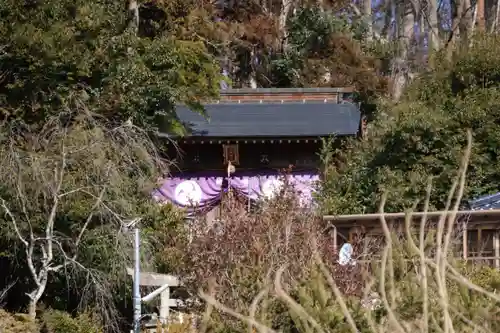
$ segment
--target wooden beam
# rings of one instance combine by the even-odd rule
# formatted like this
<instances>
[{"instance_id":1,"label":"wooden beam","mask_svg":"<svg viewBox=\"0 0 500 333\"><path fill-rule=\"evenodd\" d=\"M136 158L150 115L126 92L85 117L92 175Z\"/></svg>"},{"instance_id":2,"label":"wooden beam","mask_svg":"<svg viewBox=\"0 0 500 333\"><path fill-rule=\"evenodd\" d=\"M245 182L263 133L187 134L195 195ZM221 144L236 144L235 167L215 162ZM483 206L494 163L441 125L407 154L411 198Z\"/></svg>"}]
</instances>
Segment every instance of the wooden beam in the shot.
<instances>
[{"instance_id":1,"label":"wooden beam","mask_svg":"<svg viewBox=\"0 0 500 333\"><path fill-rule=\"evenodd\" d=\"M327 215L323 216L324 220L338 221L361 220L374 220L379 219L383 217L387 219L393 219L404 218L410 213L404 212L399 212L397 213L386 213L362 214L340 215ZM471 210L459 211L455 212L451 211L434 211L425 213L423 212L412 212L411 216L415 218L420 217L426 216L430 218L433 217L440 217L444 215L447 216L454 214L458 217L465 216L498 216L500 220L500 209L494 209L490 210L476 210L478 211Z\"/></svg>"},{"instance_id":2,"label":"wooden beam","mask_svg":"<svg viewBox=\"0 0 500 333\"><path fill-rule=\"evenodd\" d=\"M495 230L494 232L493 241L494 250L495 264L494 264L496 269L500 269L500 232L499 230Z\"/></svg>"},{"instance_id":3,"label":"wooden beam","mask_svg":"<svg viewBox=\"0 0 500 333\"><path fill-rule=\"evenodd\" d=\"M145 272L140 272L140 286L159 286L168 285L174 287L179 286L179 280L176 276L164 274L153 273ZM127 274L132 276L134 279L133 269L127 267Z\"/></svg>"},{"instance_id":4,"label":"wooden beam","mask_svg":"<svg viewBox=\"0 0 500 333\"><path fill-rule=\"evenodd\" d=\"M468 254L468 236L467 229L467 225L464 221L463 226L463 232L462 236L463 248L463 259L466 260L467 260Z\"/></svg>"},{"instance_id":5,"label":"wooden beam","mask_svg":"<svg viewBox=\"0 0 500 333\"><path fill-rule=\"evenodd\" d=\"M491 256L487 257L487 256L482 257L484 256L478 257L471 257L466 260L471 262L480 261L491 261L495 259L495 257ZM382 260L377 258L375 259L364 260L362 259L356 260L357 263L364 264L369 264L375 262L379 262ZM413 259L403 259L403 262L412 262L415 260Z\"/></svg>"},{"instance_id":6,"label":"wooden beam","mask_svg":"<svg viewBox=\"0 0 500 333\"><path fill-rule=\"evenodd\" d=\"M479 247L475 250L479 251L481 246L483 245L482 242L482 227L478 227L477 230L477 247Z\"/></svg>"}]
</instances>

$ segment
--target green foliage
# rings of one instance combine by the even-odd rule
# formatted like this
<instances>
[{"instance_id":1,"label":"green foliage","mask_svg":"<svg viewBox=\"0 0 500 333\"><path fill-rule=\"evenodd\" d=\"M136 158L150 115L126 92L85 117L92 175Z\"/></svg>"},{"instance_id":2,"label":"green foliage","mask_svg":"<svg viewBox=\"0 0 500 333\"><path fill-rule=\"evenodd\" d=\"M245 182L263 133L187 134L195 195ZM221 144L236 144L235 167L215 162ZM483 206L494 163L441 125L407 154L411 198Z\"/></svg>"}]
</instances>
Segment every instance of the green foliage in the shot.
<instances>
[{"instance_id":1,"label":"green foliage","mask_svg":"<svg viewBox=\"0 0 500 333\"><path fill-rule=\"evenodd\" d=\"M468 279L474 284L483 288L491 292L494 292L500 290L500 272L496 269L489 266L473 264L471 263L462 262L457 268L459 268L461 274Z\"/></svg>"},{"instance_id":2,"label":"green foliage","mask_svg":"<svg viewBox=\"0 0 500 333\"><path fill-rule=\"evenodd\" d=\"M500 83L492 54L500 51L500 41L497 36L487 36L479 40L465 53L458 54L451 63L443 59L437 59L436 67L421 75L409 89L405 98L397 106L387 101L380 101L378 107L379 118L370 125L368 137L365 141L349 140L345 143L345 150L334 151L335 162L323 187L323 191L319 198L323 203L324 211L337 214L371 212L377 211L381 193L388 193L387 211L402 211L424 198L426 185L432 179L431 209L442 208L451 182L455 177L462 150L465 144L465 131L472 128L474 141L467 178L466 198L497 191L500 187L498 169L499 115L495 101L500 97Z\"/></svg>"},{"instance_id":3,"label":"green foliage","mask_svg":"<svg viewBox=\"0 0 500 333\"><path fill-rule=\"evenodd\" d=\"M437 266L427 263L423 265L419 259L419 254L411 250L408 241L402 240L394 244L394 248L390 251L386 265L382 270L379 262L374 264L377 268L375 276L377 286L381 277L385 277L386 284L384 289L387 296L389 305L396 313L397 318L402 324L418 328L422 328L422 309L426 302L429 315L427 322L430 332L439 332L443 326L443 311L449 311L451 316L455 332L468 332L474 328L481 327L496 330L500 323L498 319L498 300L473 288L478 287L483 288L489 292L495 292L500 276L497 270L475 263L465 263L448 258L448 262L455 271L444 270L444 275L437 273ZM426 235L426 242L432 246L426 246L424 252L426 257L435 259L430 254L435 253L437 241L436 235ZM422 272L426 268L426 283L424 286ZM444 301L449 310L444 310ZM445 281L444 286L439 280Z\"/></svg>"},{"instance_id":4,"label":"green foliage","mask_svg":"<svg viewBox=\"0 0 500 333\"><path fill-rule=\"evenodd\" d=\"M100 325L98 321L94 319L92 315L88 313L83 313L79 314L75 317L73 317L69 314L65 312L51 310L46 312L45 312L42 320L44 328L47 333L102 333L103 329Z\"/></svg>"},{"instance_id":5,"label":"green foliage","mask_svg":"<svg viewBox=\"0 0 500 333\"><path fill-rule=\"evenodd\" d=\"M347 321L341 307L328 284L324 275L316 268L311 274L307 280L303 281L297 292L297 301L302 310L296 309L290 305L288 310L293 319L294 325L300 332L320 332L324 330L342 333L347 333L352 331ZM367 325L362 315L363 311L359 299L353 298L346 298L347 305L352 316L355 317L362 332L366 332ZM312 324L311 317L320 325L316 327Z\"/></svg>"},{"instance_id":6,"label":"green foliage","mask_svg":"<svg viewBox=\"0 0 500 333\"><path fill-rule=\"evenodd\" d=\"M119 312L126 299L130 298L129 279L124 269L131 266L132 243L130 233L125 232L123 224L131 218L142 217L144 225L142 241L143 269L170 271L169 265L179 265L183 254L176 250L176 242L184 241L181 214L167 206L160 206L151 200L151 191L155 186L154 182L166 168L165 164L159 159L154 145L143 131L134 127L122 127L109 130L94 118L80 117L68 125L55 119L45 124L44 131L37 133L26 131L21 136L11 129L9 138L0 140L1 159L0 188L1 207L2 213L0 217L1 235L0 249L4 253L3 261L8 273L2 276L7 283L19 279L14 290L22 296L7 304L15 308L24 307L28 300L26 293L33 291L33 276L28 265L30 258L38 271L44 262L44 251L52 251L51 265L62 267L49 273L47 279L47 287L43 294L43 301L47 306L61 310L73 311L88 306L95 308L106 322L107 327L117 327L121 316ZM26 239L37 238L37 247L28 255L29 244L22 243L20 236Z\"/></svg>"},{"instance_id":7,"label":"green foliage","mask_svg":"<svg viewBox=\"0 0 500 333\"><path fill-rule=\"evenodd\" d=\"M183 33L192 22L186 19L196 8L197 2L177 2L171 1L146 4L139 1L139 25L135 27L123 1L19 1L7 0L0 3L0 180L1 213L0 218L0 255L3 283L18 282L9 293L18 297L8 297L6 304L11 309L26 309L27 295L39 284L28 263L28 255L33 261L35 270L40 271L48 248L53 254L49 267L60 267L50 272L41 302L50 307L73 312L89 305L98 310L108 328L116 329L122 316L119 312L129 297L129 278L125 273L125 267L130 266L131 237L123 229L123 221L139 216L143 218L143 256L146 268L168 271L182 260L182 255L174 245L177 240L184 241L180 214L171 209L153 204L150 194L156 179L169 171L149 137L150 133L159 130L182 133L183 128L178 124L172 111L175 104L185 103L197 112L203 112L200 101L218 96L219 82L219 67L202 37ZM47 230L54 241L49 247ZM28 239L27 246L20 238Z\"/></svg>"},{"instance_id":8,"label":"green foliage","mask_svg":"<svg viewBox=\"0 0 500 333\"><path fill-rule=\"evenodd\" d=\"M0 331L3 333L37 333L41 332L48 333L102 333L103 329L100 325L99 321L91 313L85 312L81 313L74 317L65 312L50 310L45 311L39 322L35 322L23 314L12 314L0 309Z\"/></svg>"},{"instance_id":9,"label":"green foliage","mask_svg":"<svg viewBox=\"0 0 500 333\"><path fill-rule=\"evenodd\" d=\"M91 4L86 1L58 1L28 2L8 0L0 3L0 12L4 19L0 24L0 44L2 48L0 59L0 72L3 76L0 86L0 106L3 118L11 120L17 119L35 125L54 114L83 105L93 113L102 115L115 124L131 118L136 125L155 128L161 119L166 127L174 118L171 111L174 103L186 103L201 110L199 103L202 98L216 96L218 92L218 66L201 41L178 39L166 30L157 31L155 38L143 37L142 33L149 21L142 20L137 34L128 28L127 13L122 1L96 1ZM161 8L154 7L141 9L141 15L148 17L155 10L161 12Z\"/></svg>"},{"instance_id":10,"label":"green foliage","mask_svg":"<svg viewBox=\"0 0 500 333\"><path fill-rule=\"evenodd\" d=\"M349 18L331 11L326 11L316 5L311 7L305 7L297 11L298 12L289 19L289 40L291 47L306 56L313 53L319 52L323 49L327 48L331 35L335 33L339 34L343 33L348 34L354 31L353 36L355 39L360 40L363 33L355 33L358 31L363 32L363 27L362 22L356 21L349 23Z\"/></svg>"},{"instance_id":11,"label":"green foliage","mask_svg":"<svg viewBox=\"0 0 500 333\"><path fill-rule=\"evenodd\" d=\"M170 205L159 205L154 202L149 202L151 206L143 205L149 209L144 214L145 218L142 222L142 237L145 241L142 247L148 247L149 256L148 260L151 260L154 265L156 271L167 274L171 274L179 270L180 266L185 265L185 258L186 254L183 250L188 242L188 230L185 226L185 217L183 212Z\"/></svg>"},{"instance_id":12,"label":"green foliage","mask_svg":"<svg viewBox=\"0 0 500 333\"><path fill-rule=\"evenodd\" d=\"M271 76L277 86L292 86L296 87L309 86L356 86L359 91L365 93L369 91L373 92L382 88L384 79L377 74L379 66L371 56L371 49L364 47L363 39L366 31L366 26L362 20L354 20L346 15L340 14L333 10L326 10L315 5L299 8L296 13L289 18L288 25L286 46L284 51L271 58ZM329 72L329 80L323 77Z\"/></svg>"}]
</instances>

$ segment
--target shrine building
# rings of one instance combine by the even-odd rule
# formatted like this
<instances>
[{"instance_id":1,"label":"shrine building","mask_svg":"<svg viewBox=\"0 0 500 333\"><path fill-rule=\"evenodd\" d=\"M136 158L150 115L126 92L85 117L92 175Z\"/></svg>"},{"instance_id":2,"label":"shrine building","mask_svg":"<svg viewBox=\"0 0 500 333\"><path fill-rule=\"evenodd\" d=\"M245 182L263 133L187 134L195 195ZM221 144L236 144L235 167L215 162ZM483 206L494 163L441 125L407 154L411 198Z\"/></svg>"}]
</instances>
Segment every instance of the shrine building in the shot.
<instances>
[{"instance_id":1,"label":"shrine building","mask_svg":"<svg viewBox=\"0 0 500 333\"><path fill-rule=\"evenodd\" d=\"M364 135L364 121L359 106L352 101L354 91L350 88L289 88L285 89L229 89L221 91L220 100L205 103L206 116L201 115L184 106L177 106L176 113L189 134L181 137L166 133L161 134L171 142L167 152L168 158L174 161L176 166L153 195L158 202L170 202L181 207L201 209L208 211L219 204L224 193L228 189L250 201L265 197L272 197L282 185L283 169L292 169L286 176L300 195L301 202L311 202L315 184L320 179L321 167L320 151L324 140L334 140L334 144L343 138Z\"/></svg>"}]
</instances>

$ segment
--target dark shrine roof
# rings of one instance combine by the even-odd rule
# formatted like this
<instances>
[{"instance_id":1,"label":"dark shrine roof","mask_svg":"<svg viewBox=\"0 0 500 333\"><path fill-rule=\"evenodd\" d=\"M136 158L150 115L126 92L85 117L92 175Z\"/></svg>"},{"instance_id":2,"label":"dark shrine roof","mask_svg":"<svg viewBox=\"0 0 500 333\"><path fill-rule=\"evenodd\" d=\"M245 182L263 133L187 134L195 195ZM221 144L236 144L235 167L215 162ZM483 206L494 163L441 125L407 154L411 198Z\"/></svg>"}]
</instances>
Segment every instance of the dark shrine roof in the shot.
<instances>
[{"instance_id":1,"label":"dark shrine roof","mask_svg":"<svg viewBox=\"0 0 500 333\"><path fill-rule=\"evenodd\" d=\"M468 202L469 205L471 210L483 210L500 209L500 192L497 193L492 195L488 195L477 198Z\"/></svg>"},{"instance_id":2,"label":"dark shrine roof","mask_svg":"<svg viewBox=\"0 0 500 333\"><path fill-rule=\"evenodd\" d=\"M360 126L361 113L357 106L351 103L309 102L261 103L231 103L209 104L205 105L207 118L190 110L185 106L177 106L176 111L179 120L183 123L191 137L235 138L252 137L313 137L335 135L343 136L357 134Z\"/></svg>"}]
</instances>

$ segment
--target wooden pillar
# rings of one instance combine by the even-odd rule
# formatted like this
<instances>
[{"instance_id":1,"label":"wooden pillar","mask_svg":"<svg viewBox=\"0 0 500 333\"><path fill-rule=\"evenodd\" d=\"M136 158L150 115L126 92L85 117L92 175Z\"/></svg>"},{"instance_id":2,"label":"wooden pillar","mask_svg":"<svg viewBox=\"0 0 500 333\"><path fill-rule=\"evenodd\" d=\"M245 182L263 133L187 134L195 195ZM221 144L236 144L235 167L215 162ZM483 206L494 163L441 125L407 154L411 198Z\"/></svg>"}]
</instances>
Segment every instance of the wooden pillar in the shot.
<instances>
[{"instance_id":1,"label":"wooden pillar","mask_svg":"<svg viewBox=\"0 0 500 333\"><path fill-rule=\"evenodd\" d=\"M174 299L170 299L170 287L174 287L179 286L179 279L176 277L171 275L146 272L140 272L140 285L143 286L155 287L160 288L147 295L142 298L142 302L148 302L157 297L158 295L160 298L159 319L163 326L167 326L170 312L170 308L178 305L178 300ZM128 275L134 276L134 271L130 268L126 269Z\"/></svg>"},{"instance_id":2,"label":"wooden pillar","mask_svg":"<svg viewBox=\"0 0 500 333\"><path fill-rule=\"evenodd\" d=\"M500 232L499 230L495 230L493 238L494 255L495 259L494 261L494 265L496 269L500 269Z\"/></svg>"},{"instance_id":3,"label":"wooden pillar","mask_svg":"<svg viewBox=\"0 0 500 333\"><path fill-rule=\"evenodd\" d=\"M335 254L338 253L338 241L337 230L336 226L333 226L333 240L334 252Z\"/></svg>"},{"instance_id":4,"label":"wooden pillar","mask_svg":"<svg viewBox=\"0 0 500 333\"><path fill-rule=\"evenodd\" d=\"M168 288L160 294L160 299L159 318L162 325L167 325L168 323L170 308L170 288Z\"/></svg>"},{"instance_id":5,"label":"wooden pillar","mask_svg":"<svg viewBox=\"0 0 500 333\"><path fill-rule=\"evenodd\" d=\"M463 238L462 236L463 242L463 259L466 260L467 260L468 256L468 250L467 248L468 244L467 239L468 241L467 226L467 225L464 221L463 226Z\"/></svg>"}]
</instances>

